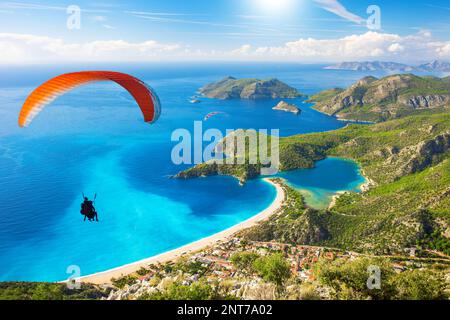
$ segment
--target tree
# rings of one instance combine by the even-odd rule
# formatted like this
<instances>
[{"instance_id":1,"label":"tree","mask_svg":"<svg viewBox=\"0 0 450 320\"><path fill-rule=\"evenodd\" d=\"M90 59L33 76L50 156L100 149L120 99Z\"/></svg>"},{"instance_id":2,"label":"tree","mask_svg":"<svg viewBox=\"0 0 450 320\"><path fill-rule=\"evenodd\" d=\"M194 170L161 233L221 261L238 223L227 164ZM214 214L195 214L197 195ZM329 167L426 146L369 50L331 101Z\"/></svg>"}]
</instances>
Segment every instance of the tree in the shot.
<instances>
[{"instance_id":1,"label":"tree","mask_svg":"<svg viewBox=\"0 0 450 320\"><path fill-rule=\"evenodd\" d=\"M258 254L251 252L238 252L234 254L233 254L230 259L233 264L237 269L244 270L248 272L253 272L253 265L254 261L260 256Z\"/></svg>"},{"instance_id":2,"label":"tree","mask_svg":"<svg viewBox=\"0 0 450 320\"><path fill-rule=\"evenodd\" d=\"M169 285L165 291L160 291L149 294L145 294L138 298L141 300L201 300L222 299L227 297L222 297L218 294L217 290L210 285L205 282L201 281L188 285L184 285L178 282L175 282Z\"/></svg>"},{"instance_id":3,"label":"tree","mask_svg":"<svg viewBox=\"0 0 450 320\"><path fill-rule=\"evenodd\" d=\"M387 259L377 258L358 258L352 261L348 261L345 259L339 259L332 262L324 259L319 261L313 268L314 274L321 284L328 286L332 288L337 299L394 299L396 292L395 288L392 282L392 278L395 274L391 264ZM380 272L380 288L369 288L367 284L368 280L371 275L370 270L370 266L376 266Z\"/></svg>"},{"instance_id":4,"label":"tree","mask_svg":"<svg viewBox=\"0 0 450 320\"><path fill-rule=\"evenodd\" d=\"M446 299L446 295L445 291L446 287L446 283L442 275L428 270L423 270L415 269L417 270L405 271L395 276L392 282L397 291L396 299L409 300L429 300Z\"/></svg>"},{"instance_id":5,"label":"tree","mask_svg":"<svg viewBox=\"0 0 450 320\"><path fill-rule=\"evenodd\" d=\"M271 282L277 285L280 290L285 281L290 278L291 274L290 267L289 263L286 260L281 253L275 253L265 257L261 257L257 259L253 262L253 267L255 271L257 271L264 280Z\"/></svg>"}]
</instances>

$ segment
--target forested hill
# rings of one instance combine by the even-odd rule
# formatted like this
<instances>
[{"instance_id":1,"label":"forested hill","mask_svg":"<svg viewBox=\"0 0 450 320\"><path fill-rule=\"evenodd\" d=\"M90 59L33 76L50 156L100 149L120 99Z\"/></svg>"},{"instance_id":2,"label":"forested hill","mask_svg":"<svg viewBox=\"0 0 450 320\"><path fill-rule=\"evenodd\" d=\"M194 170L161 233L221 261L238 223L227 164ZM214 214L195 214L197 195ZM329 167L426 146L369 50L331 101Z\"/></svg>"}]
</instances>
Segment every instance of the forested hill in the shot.
<instances>
[{"instance_id":1,"label":"forested hill","mask_svg":"<svg viewBox=\"0 0 450 320\"><path fill-rule=\"evenodd\" d=\"M206 85L199 89L199 92L206 97L220 99L260 99L283 98L293 98L303 96L299 91L279 80L274 78L263 80L251 78L238 79L228 76L221 80Z\"/></svg>"},{"instance_id":2,"label":"forested hill","mask_svg":"<svg viewBox=\"0 0 450 320\"><path fill-rule=\"evenodd\" d=\"M311 96L310 101L315 103L313 108L319 111L342 119L379 122L412 114L417 114L430 109L439 112L450 107L450 85L449 78L425 77L421 77L411 74L400 74L396 75L391 75L380 79L370 76L361 79L346 89L339 88L335 88L323 91Z\"/></svg>"},{"instance_id":3,"label":"forested hill","mask_svg":"<svg viewBox=\"0 0 450 320\"><path fill-rule=\"evenodd\" d=\"M371 125L352 124L338 130L328 132L297 135L280 139L280 161L282 170L312 167L316 161L329 156L337 156L355 160L371 183L369 190L362 193L347 193L340 196L331 210L309 212L307 216L300 215L301 219L309 219L308 223L300 223L289 226L277 223L283 239L302 244L307 239L309 244L328 245L380 253L400 251L409 246L413 246L420 242L431 248L435 248L450 253L450 182L450 112L435 114L431 113L415 115ZM205 163L180 173L178 177L187 178L219 174L234 175L243 181L258 176L260 168L256 165L218 165L211 163ZM301 228L310 227L314 236L297 238ZM267 235L279 234L272 229ZM261 240L268 240L265 235Z\"/></svg>"}]
</instances>

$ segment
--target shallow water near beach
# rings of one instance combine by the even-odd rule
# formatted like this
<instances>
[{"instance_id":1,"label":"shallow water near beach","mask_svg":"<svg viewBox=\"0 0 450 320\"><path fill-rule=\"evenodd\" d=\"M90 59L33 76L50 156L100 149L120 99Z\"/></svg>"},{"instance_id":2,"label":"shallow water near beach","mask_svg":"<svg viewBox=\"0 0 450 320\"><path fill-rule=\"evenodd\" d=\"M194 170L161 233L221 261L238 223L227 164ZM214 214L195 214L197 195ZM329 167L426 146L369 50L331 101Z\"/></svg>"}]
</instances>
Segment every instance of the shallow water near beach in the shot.
<instances>
[{"instance_id":1,"label":"shallow water near beach","mask_svg":"<svg viewBox=\"0 0 450 320\"><path fill-rule=\"evenodd\" d=\"M175 67L159 65L104 67L130 73L148 82L158 93L162 103L161 119L153 125L144 124L139 110L128 93L116 85L104 83L79 88L58 99L38 116L30 127L21 130L17 126L17 116L23 102L32 89L47 79L60 73L81 70L87 67L63 66L57 68L1 69L0 93L0 280L58 281L68 278L67 268L71 265L80 266L81 275L92 274L158 254L213 234L245 220L268 207L276 197L275 189L261 179L255 179L242 186L232 177L213 177L188 180L172 179L168 177L189 166L177 166L171 162L172 131L178 128L193 129L193 123L212 111L224 112L203 123L203 128L233 129L243 128L266 129L279 129L282 136L342 128L346 123L314 111L303 99L291 99L303 110L300 116L271 110L279 100L246 101L201 99L202 103L192 104L188 101L202 85L230 74L236 77L276 77L308 94L330 87L348 85L365 74L323 69L319 66L279 65L188 65ZM290 171L279 174L293 186L304 191L307 203L322 208L336 191L356 190L363 180L355 163L343 159L331 158L318 162L314 169ZM90 196L97 194L96 205L99 215L100 223L83 222L79 210L82 192Z\"/></svg>"},{"instance_id":2,"label":"shallow water near beach","mask_svg":"<svg viewBox=\"0 0 450 320\"><path fill-rule=\"evenodd\" d=\"M358 192L360 187L366 180L361 174L358 166L353 161L334 157L330 157L316 162L314 168L308 169L299 169L287 172L282 172L277 175L280 177L286 179L287 183L292 187L299 190L303 194L306 204L314 208L322 209L327 207L336 193L344 191L351 191Z\"/></svg>"}]
</instances>

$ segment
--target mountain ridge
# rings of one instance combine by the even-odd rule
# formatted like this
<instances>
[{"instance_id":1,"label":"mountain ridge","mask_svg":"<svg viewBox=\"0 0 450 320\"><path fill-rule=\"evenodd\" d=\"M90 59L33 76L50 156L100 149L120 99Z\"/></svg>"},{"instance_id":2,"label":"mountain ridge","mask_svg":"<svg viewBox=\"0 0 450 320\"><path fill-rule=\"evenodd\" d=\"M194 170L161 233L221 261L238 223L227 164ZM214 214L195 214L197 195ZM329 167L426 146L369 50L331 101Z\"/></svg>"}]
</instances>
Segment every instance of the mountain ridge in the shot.
<instances>
[{"instance_id":1,"label":"mountain ridge","mask_svg":"<svg viewBox=\"0 0 450 320\"><path fill-rule=\"evenodd\" d=\"M367 121L378 122L400 117L425 110L430 109L446 108L450 107L450 82L447 77L441 78L426 76L422 77L411 74L394 74L379 79L372 76L367 76L359 80L347 88L335 88L322 91L311 96L308 102L315 102L313 108L323 113L335 116L340 119L344 120Z\"/></svg>"},{"instance_id":2,"label":"mountain ridge","mask_svg":"<svg viewBox=\"0 0 450 320\"><path fill-rule=\"evenodd\" d=\"M388 61L379 61L375 60L373 61L347 61L324 67L324 69L331 70L342 70L365 71L378 71L382 70L387 71L395 71L410 72L414 71L429 72L450 72L450 63L448 62L438 60L434 60L430 62L421 64L416 66L400 63Z\"/></svg>"}]
</instances>

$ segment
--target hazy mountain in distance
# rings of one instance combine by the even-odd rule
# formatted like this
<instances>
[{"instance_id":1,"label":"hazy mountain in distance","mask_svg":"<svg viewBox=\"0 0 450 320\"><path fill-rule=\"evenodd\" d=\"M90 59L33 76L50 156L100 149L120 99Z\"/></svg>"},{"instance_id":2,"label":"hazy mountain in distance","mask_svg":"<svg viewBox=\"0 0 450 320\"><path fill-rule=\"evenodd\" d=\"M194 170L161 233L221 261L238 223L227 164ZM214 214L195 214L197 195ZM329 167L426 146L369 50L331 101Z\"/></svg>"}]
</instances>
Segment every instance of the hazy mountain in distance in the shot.
<instances>
[{"instance_id":1,"label":"hazy mountain in distance","mask_svg":"<svg viewBox=\"0 0 450 320\"><path fill-rule=\"evenodd\" d=\"M374 61L364 61L360 62L354 61L352 62L344 62L329 66L328 66L323 69L338 70L343 70L366 71L377 71L381 70L394 71L402 71L409 72L415 70L415 68L411 66L404 64L394 62Z\"/></svg>"},{"instance_id":2,"label":"hazy mountain in distance","mask_svg":"<svg viewBox=\"0 0 450 320\"><path fill-rule=\"evenodd\" d=\"M450 63L443 61L435 60L433 61L415 66L395 62L377 61L360 61L342 62L337 64L324 67L324 69L333 70L343 70L366 71L392 71L409 72L413 71L426 72L450 72Z\"/></svg>"},{"instance_id":3,"label":"hazy mountain in distance","mask_svg":"<svg viewBox=\"0 0 450 320\"><path fill-rule=\"evenodd\" d=\"M437 60L434 60L434 61L427 63L419 65L417 68L419 71L435 71L446 72L450 72L450 63L448 62L441 61Z\"/></svg>"}]
</instances>

